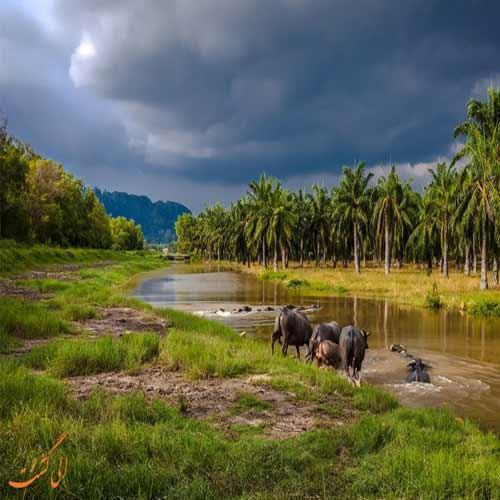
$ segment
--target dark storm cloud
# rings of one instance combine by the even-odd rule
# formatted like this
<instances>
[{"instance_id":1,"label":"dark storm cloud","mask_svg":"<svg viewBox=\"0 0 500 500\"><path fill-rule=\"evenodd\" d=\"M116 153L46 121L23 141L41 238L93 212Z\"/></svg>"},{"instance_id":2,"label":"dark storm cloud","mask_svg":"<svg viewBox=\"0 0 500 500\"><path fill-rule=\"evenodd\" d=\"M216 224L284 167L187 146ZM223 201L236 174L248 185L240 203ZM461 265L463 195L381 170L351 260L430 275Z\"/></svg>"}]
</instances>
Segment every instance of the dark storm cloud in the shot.
<instances>
[{"instance_id":1,"label":"dark storm cloud","mask_svg":"<svg viewBox=\"0 0 500 500\"><path fill-rule=\"evenodd\" d=\"M19 130L26 130L33 142L62 159L71 158L83 176L86 168L98 181L100 165L105 179L112 178L113 168L132 177L135 167L144 173L146 192L157 193L156 181L184 187L184 201L200 204L200 183L241 186L264 170L295 183L301 177L338 173L341 164L364 158L371 166L391 160L400 163L428 162L449 153L453 126L463 118L466 100L480 80L491 78L499 73L500 34L495 25L500 12L497 2L388 1L258 0L151 0L139 2L132 0L44 0L44 6L31 17L12 6L2 11L2 18L10 18L9 29L1 31L0 50L7 42L27 64L19 69L23 82L0 81L0 89L14 110L33 105L36 115L29 124L28 113L14 123ZM40 72L39 84L25 72L40 57L48 63ZM37 106L35 96L25 96L34 85L46 104ZM49 19L53 31L42 29ZM57 135L62 141L50 141Z\"/></svg>"}]
</instances>

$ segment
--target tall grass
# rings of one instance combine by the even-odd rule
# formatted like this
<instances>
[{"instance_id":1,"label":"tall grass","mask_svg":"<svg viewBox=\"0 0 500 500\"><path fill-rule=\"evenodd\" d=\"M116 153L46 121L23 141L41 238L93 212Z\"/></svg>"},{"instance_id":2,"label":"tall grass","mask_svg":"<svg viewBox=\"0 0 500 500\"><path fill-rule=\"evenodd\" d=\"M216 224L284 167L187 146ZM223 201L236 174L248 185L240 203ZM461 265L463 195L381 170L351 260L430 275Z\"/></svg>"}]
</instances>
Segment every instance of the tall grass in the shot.
<instances>
[{"instance_id":1,"label":"tall grass","mask_svg":"<svg viewBox=\"0 0 500 500\"><path fill-rule=\"evenodd\" d=\"M159 337L154 334L127 334L120 338L114 339L110 337L104 337L95 341L87 340L65 340L34 348L24 359L24 363L34 368L47 370L57 377L63 377L94 374L104 372L123 370L136 370L144 363L150 361L159 355Z\"/></svg>"},{"instance_id":2,"label":"tall grass","mask_svg":"<svg viewBox=\"0 0 500 500\"><path fill-rule=\"evenodd\" d=\"M0 299L0 324L5 334L26 339L47 338L70 332L71 330L70 324L53 311L51 311L48 304L40 302L36 302L4 297Z\"/></svg>"}]
</instances>

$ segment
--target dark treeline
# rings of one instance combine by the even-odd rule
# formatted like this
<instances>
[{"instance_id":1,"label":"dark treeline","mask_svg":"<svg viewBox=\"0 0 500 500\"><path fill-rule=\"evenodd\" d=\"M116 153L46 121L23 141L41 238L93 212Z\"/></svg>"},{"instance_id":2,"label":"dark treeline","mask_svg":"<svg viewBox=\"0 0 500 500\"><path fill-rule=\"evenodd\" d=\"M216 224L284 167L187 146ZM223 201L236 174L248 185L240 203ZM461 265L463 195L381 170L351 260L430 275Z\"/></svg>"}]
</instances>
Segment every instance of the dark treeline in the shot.
<instances>
[{"instance_id":1,"label":"dark treeline","mask_svg":"<svg viewBox=\"0 0 500 500\"><path fill-rule=\"evenodd\" d=\"M176 225L180 251L190 251L209 259L237 260L243 263L257 262L267 267L272 262L274 270L288 266L289 259L295 259L303 265L305 259L313 258L317 266L330 262L334 268L340 260L346 267L351 260L358 273L370 258L378 266L384 265L386 275L394 264L398 269L406 262L414 262L431 271L435 264L447 278L450 259L468 275L476 270L479 259L481 271L480 289L488 288L488 267L492 270L493 283L498 286L498 259L500 255L500 200L500 91L489 88L487 101L469 100L466 120L456 127L453 136L463 138L465 143L450 165L441 162L431 173L431 180L422 194L412 190L411 181L402 181L394 167L372 187L363 162L352 168L344 167L340 184L330 189L314 184L311 193L288 191L275 179L264 176L250 183L247 195L226 209L219 203L206 209L196 217L190 214L182 214ZM455 167L456 160L466 159L466 166L460 170Z\"/></svg>"},{"instance_id":2,"label":"dark treeline","mask_svg":"<svg viewBox=\"0 0 500 500\"><path fill-rule=\"evenodd\" d=\"M50 160L42 158L29 147L8 134L5 120L0 118L0 237L27 243L41 243L62 246L126 249L143 249L144 239L141 228L133 222L122 217L114 219L108 217L103 206L92 190L84 186L82 182L64 170L62 166Z\"/></svg>"}]
</instances>

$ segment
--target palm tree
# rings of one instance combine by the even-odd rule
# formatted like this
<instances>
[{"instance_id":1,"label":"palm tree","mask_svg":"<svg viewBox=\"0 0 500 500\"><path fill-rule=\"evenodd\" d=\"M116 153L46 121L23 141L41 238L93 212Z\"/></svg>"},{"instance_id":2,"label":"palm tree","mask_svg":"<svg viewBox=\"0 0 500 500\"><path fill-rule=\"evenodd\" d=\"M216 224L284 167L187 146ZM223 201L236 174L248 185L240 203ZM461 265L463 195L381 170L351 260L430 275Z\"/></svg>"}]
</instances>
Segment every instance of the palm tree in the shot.
<instances>
[{"instance_id":1,"label":"palm tree","mask_svg":"<svg viewBox=\"0 0 500 500\"><path fill-rule=\"evenodd\" d=\"M448 243L450 235L450 223L457 206L457 195L458 182L456 170L452 164L447 166L444 162L438 164L435 170L429 169L432 179L429 188L429 196L435 200L434 208L435 207L440 228L440 237L443 262L443 275L448 278Z\"/></svg>"},{"instance_id":2,"label":"palm tree","mask_svg":"<svg viewBox=\"0 0 500 500\"><path fill-rule=\"evenodd\" d=\"M304 261L304 249L307 229L310 227L311 211L311 203L310 198L305 195L301 188L297 194L293 194L292 206L294 208L296 224L298 236L299 250L299 261L300 267L303 267Z\"/></svg>"},{"instance_id":3,"label":"palm tree","mask_svg":"<svg viewBox=\"0 0 500 500\"><path fill-rule=\"evenodd\" d=\"M385 274L390 274L391 260L392 238L398 202L398 198L402 198L402 187L399 177L395 171L395 166L392 166L389 175L380 177L376 189L376 199L373 216L373 220L376 227L377 238L381 240L383 231L384 239L385 261Z\"/></svg>"},{"instance_id":4,"label":"palm tree","mask_svg":"<svg viewBox=\"0 0 500 500\"><path fill-rule=\"evenodd\" d=\"M278 250L281 249L282 257L282 261L283 269L286 265L286 252L291 241L292 237L292 230L294 222L294 215L291 206L291 197L289 191L281 189L281 184L277 183L274 189L271 193L269 200L270 216L268 225L267 240L268 244L273 247L273 270L277 272L278 266Z\"/></svg>"},{"instance_id":5,"label":"palm tree","mask_svg":"<svg viewBox=\"0 0 500 500\"><path fill-rule=\"evenodd\" d=\"M246 229L248 239L260 242L262 253L262 265L267 268L267 252L266 237L269 228L270 212L269 200L276 184L276 180L263 174L257 181L252 181L249 185L249 197L251 208L249 220Z\"/></svg>"},{"instance_id":6,"label":"palm tree","mask_svg":"<svg viewBox=\"0 0 500 500\"><path fill-rule=\"evenodd\" d=\"M454 136L466 135L466 142L453 161L466 156L470 161L466 169L467 183L469 191L468 205L471 211L474 211L480 222L482 243L481 248L481 269L480 290L488 289L487 269L488 265L488 240L489 224L494 222L494 208L498 198L498 189L500 178L500 167L499 163L500 155L499 139L500 129L500 90L489 87L488 92L488 101L484 102L472 99L468 102L467 111L467 119L455 129Z\"/></svg>"},{"instance_id":7,"label":"palm tree","mask_svg":"<svg viewBox=\"0 0 500 500\"><path fill-rule=\"evenodd\" d=\"M415 253L423 259L427 261L427 268L430 273L432 269L433 250L436 246L438 231L438 221L436 215L436 201L429 193L427 188L425 195L419 199L419 207L417 223L407 242L407 246L413 249Z\"/></svg>"},{"instance_id":8,"label":"palm tree","mask_svg":"<svg viewBox=\"0 0 500 500\"><path fill-rule=\"evenodd\" d=\"M313 193L308 195L311 205L311 228L313 232L315 240L316 264L317 268L319 266L321 255L321 244L323 244L323 256L326 261L326 250L328 238L329 200L328 192L326 188L315 184L313 187Z\"/></svg>"},{"instance_id":9,"label":"palm tree","mask_svg":"<svg viewBox=\"0 0 500 500\"><path fill-rule=\"evenodd\" d=\"M343 177L335 195L335 205L333 211L334 219L338 220L341 225L351 228L353 236L355 269L358 274L360 271L360 245L359 243L362 226L368 225L368 217L370 206L370 191L367 185L374 174L364 174L365 164L361 162L353 169L343 166Z\"/></svg>"}]
</instances>

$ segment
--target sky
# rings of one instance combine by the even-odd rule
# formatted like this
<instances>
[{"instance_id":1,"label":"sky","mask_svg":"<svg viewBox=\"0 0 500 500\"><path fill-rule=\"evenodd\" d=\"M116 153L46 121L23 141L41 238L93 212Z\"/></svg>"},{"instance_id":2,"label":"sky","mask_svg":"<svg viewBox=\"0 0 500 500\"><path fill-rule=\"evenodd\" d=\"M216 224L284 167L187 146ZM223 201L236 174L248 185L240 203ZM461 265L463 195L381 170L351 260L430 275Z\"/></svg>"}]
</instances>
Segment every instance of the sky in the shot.
<instances>
[{"instance_id":1,"label":"sky","mask_svg":"<svg viewBox=\"0 0 500 500\"><path fill-rule=\"evenodd\" d=\"M226 204L246 193L248 182L264 172L279 178L288 188L310 187L315 182L329 186L337 182L343 165L363 161L376 176L383 175L393 162L403 178L412 178L417 189L428 181L428 168L452 158L458 146L452 128L464 118L468 98L485 96L487 85L500 83L500 1L393 0L0 0L0 111L7 116L10 132L42 154L59 162L89 185L182 202L196 212L218 200Z\"/></svg>"}]
</instances>

